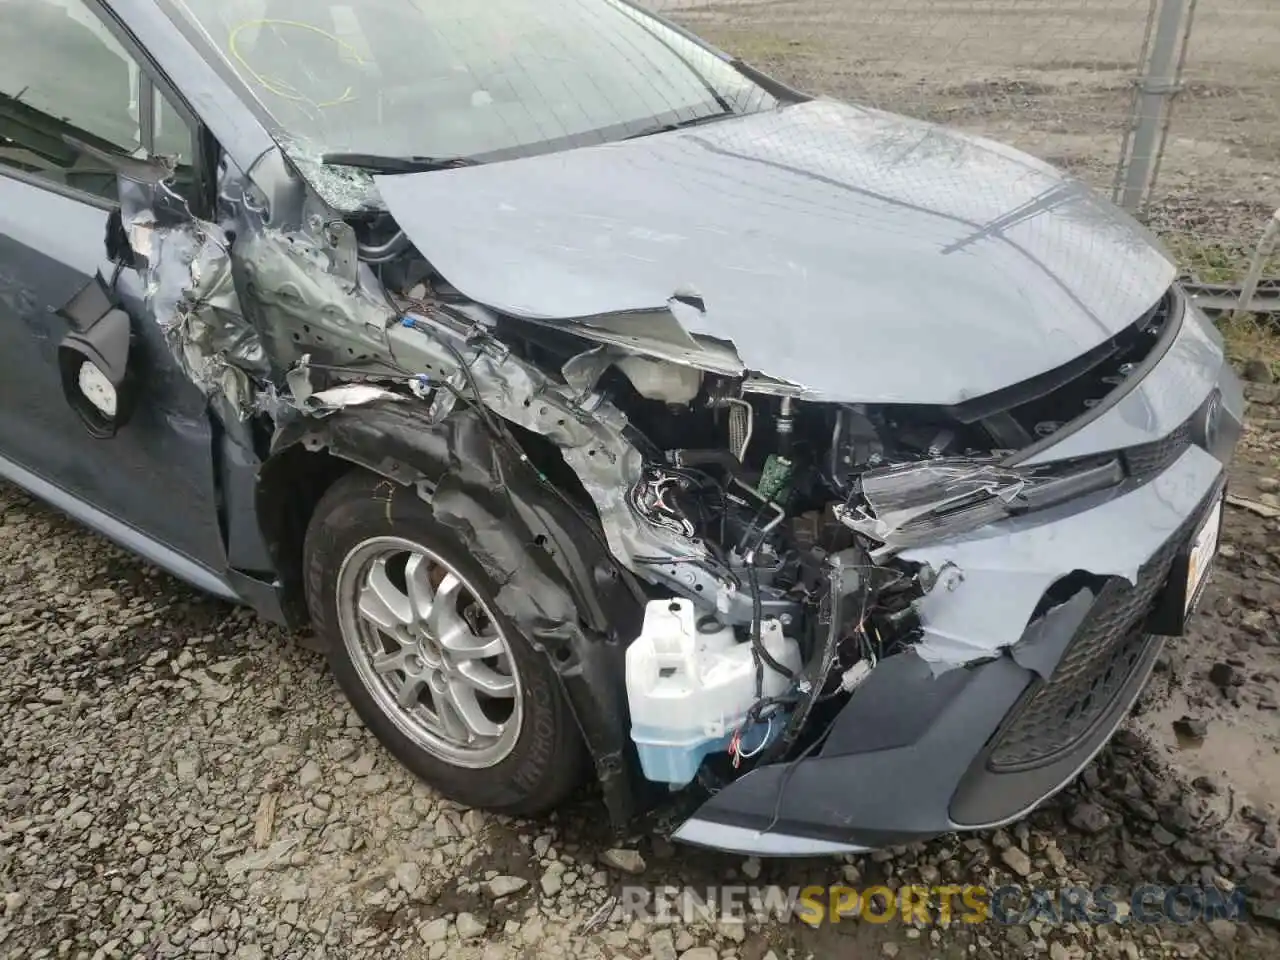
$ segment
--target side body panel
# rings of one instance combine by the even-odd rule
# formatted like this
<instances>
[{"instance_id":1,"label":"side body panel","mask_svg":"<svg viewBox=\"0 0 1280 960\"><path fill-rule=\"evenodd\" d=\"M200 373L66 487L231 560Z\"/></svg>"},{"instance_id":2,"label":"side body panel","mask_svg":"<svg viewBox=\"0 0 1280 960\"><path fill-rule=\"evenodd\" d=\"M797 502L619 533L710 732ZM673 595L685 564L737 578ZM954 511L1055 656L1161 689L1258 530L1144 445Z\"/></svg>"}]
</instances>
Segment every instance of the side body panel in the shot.
<instances>
[{"instance_id":1,"label":"side body panel","mask_svg":"<svg viewBox=\"0 0 1280 960\"><path fill-rule=\"evenodd\" d=\"M112 440L91 438L63 398L57 362L57 345L70 327L56 312L101 270L110 275L103 242L108 211L91 203L0 175L0 454L51 484L203 566L219 571L226 564L218 525L211 452L212 431L203 395L177 371L160 330L147 320L138 274L123 270L116 290L133 319L140 394L134 417Z\"/></svg>"}]
</instances>

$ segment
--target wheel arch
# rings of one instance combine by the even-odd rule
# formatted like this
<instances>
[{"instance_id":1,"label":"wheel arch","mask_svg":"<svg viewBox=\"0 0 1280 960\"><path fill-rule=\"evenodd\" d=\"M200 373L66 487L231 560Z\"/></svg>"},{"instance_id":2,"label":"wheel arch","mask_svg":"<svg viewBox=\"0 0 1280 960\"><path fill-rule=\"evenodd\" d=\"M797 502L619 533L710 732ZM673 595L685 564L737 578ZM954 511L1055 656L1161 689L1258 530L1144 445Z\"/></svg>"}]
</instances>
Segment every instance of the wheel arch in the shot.
<instances>
[{"instance_id":1,"label":"wheel arch","mask_svg":"<svg viewBox=\"0 0 1280 960\"><path fill-rule=\"evenodd\" d=\"M630 736L625 687L625 648L641 627L644 597L630 573L620 567L609 553L598 526L545 479L547 473L530 468L515 449L494 437L474 409L460 409L440 423L429 423L416 406L398 402L381 402L337 411L323 418L299 417L280 428L260 472L254 503L266 542L276 564L290 609L305 609L302 593L302 544L310 517L326 490L350 469L364 469L417 492L443 523L454 528L501 589L496 599L501 609L552 662L589 749L613 820L620 825L651 805L657 794L641 775Z\"/></svg>"}]
</instances>

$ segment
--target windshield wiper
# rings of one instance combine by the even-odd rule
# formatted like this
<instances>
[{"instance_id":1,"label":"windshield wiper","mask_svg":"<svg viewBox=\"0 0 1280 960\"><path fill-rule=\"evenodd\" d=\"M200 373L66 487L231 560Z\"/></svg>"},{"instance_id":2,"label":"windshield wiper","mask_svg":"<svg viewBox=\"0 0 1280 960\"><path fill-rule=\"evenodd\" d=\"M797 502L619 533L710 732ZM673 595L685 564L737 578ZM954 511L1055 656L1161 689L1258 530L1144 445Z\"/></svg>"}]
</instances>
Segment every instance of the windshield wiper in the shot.
<instances>
[{"instance_id":1,"label":"windshield wiper","mask_svg":"<svg viewBox=\"0 0 1280 960\"><path fill-rule=\"evenodd\" d=\"M465 156L455 157L437 157L411 156L401 157L362 153L335 152L324 154L321 159L322 164L348 166L384 174L412 173L446 169L476 165L478 161Z\"/></svg>"},{"instance_id":2,"label":"windshield wiper","mask_svg":"<svg viewBox=\"0 0 1280 960\"><path fill-rule=\"evenodd\" d=\"M723 110L718 112L694 118L662 124L658 124L622 138L626 140L634 139L677 130L725 119L735 115L732 110Z\"/></svg>"}]
</instances>

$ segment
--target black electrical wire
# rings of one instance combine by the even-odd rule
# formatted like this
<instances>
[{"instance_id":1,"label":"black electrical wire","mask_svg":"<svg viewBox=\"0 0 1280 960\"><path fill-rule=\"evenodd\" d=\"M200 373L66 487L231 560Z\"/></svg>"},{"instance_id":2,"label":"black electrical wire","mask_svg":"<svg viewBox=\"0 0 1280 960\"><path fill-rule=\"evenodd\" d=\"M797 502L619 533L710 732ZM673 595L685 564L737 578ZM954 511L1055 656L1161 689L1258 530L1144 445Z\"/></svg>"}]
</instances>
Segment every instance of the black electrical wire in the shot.
<instances>
[{"instance_id":1,"label":"black electrical wire","mask_svg":"<svg viewBox=\"0 0 1280 960\"><path fill-rule=\"evenodd\" d=\"M756 544L748 556L747 568L749 583L753 594L752 643L757 662L757 698L761 697L763 690L763 671L760 664L761 660L776 672L790 680L795 680L795 673L775 659L763 644L760 631L763 617L762 605L756 564L759 550L763 545L767 530L761 529Z\"/></svg>"},{"instance_id":2,"label":"black electrical wire","mask_svg":"<svg viewBox=\"0 0 1280 960\"><path fill-rule=\"evenodd\" d=\"M501 436L518 448L518 443L504 430L498 426L483 400L482 394L471 370L461 353L443 337L435 341L448 352L458 365L474 398L474 405L488 428L497 436ZM527 459L522 448L520 448L521 457ZM452 384L448 384L446 379L446 386L452 388Z\"/></svg>"},{"instance_id":3,"label":"black electrical wire","mask_svg":"<svg viewBox=\"0 0 1280 960\"><path fill-rule=\"evenodd\" d=\"M791 778L799 764L805 760L825 739L826 731L821 735L817 737L795 758L787 763L780 777L771 818L769 822L761 832L768 833L776 827L780 818L783 799Z\"/></svg>"},{"instance_id":4,"label":"black electrical wire","mask_svg":"<svg viewBox=\"0 0 1280 960\"><path fill-rule=\"evenodd\" d=\"M765 652L761 636L762 612L762 605L754 552L748 558L747 570L749 583L752 593L753 612L751 630L752 653L755 669L755 693L757 704L763 699L764 657Z\"/></svg>"}]
</instances>

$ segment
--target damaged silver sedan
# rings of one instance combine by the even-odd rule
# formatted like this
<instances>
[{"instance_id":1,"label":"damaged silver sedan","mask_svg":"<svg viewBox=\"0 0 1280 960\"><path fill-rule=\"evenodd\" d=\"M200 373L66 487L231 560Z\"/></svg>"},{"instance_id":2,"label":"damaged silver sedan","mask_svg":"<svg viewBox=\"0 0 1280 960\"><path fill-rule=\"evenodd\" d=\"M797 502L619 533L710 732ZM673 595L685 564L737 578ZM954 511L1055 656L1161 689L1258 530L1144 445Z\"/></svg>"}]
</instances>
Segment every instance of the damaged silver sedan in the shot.
<instances>
[{"instance_id":1,"label":"damaged silver sedan","mask_svg":"<svg viewBox=\"0 0 1280 960\"><path fill-rule=\"evenodd\" d=\"M3 0L0 34L0 473L187 581L287 625L311 624L348 699L389 751L438 790L465 803L517 814L543 813L592 780L618 827L656 812L688 843L777 855L856 850L1013 820L1062 787L1104 744L1142 688L1165 636L1184 631L1216 551L1226 463L1239 436L1243 401L1214 329L1175 285L1175 267L1141 226L1045 164L998 144L878 111L800 94L623 0Z\"/></svg>"}]
</instances>

